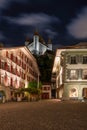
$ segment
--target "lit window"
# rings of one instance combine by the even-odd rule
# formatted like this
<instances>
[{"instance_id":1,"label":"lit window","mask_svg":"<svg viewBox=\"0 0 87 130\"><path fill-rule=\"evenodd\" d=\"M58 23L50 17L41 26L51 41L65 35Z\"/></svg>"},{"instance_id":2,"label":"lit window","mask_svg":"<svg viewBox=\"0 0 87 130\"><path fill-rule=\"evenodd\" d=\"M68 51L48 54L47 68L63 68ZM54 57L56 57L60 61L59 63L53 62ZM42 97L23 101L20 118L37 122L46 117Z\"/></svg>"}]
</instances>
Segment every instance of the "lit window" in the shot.
<instances>
[{"instance_id":1,"label":"lit window","mask_svg":"<svg viewBox=\"0 0 87 130\"><path fill-rule=\"evenodd\" d=\"M87 70L83 70L82 77L83 79L87 79Z\"/></svg>"},{"instance_id":2,"label":"lit window","mask_svg":"<svg viewBox=\"0 0 87 130\"><path fill-rule=\"evenodd\" d=\"M70 78L73 79L77 79L77 74L76 70L71 70L70 73Z\"/></svg>"},{"instance_id":3,"label":"lit window","mask_svg":"<svg viewBox=\"0 0 87 130\"><path fill-rule=\"evenodd\" d=\"M5 67L5 62L1 62L1 68L4 69Z\"/></svg>"}]
</instances>

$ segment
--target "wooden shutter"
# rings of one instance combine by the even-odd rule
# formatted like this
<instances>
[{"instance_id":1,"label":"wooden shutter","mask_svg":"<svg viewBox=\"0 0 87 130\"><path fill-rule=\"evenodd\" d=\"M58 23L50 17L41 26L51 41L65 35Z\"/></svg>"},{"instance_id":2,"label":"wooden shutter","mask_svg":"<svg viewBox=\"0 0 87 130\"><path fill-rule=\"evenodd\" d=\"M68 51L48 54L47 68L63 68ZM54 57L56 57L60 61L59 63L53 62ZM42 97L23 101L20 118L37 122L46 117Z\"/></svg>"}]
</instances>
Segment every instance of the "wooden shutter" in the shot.
<instances>
[{"instance_id":1,"label":"wooden shutter","mask_svg":"<svg viewBox=\"0 0 87 130\"><path fill-rule=\"evenodd\" d=\"M70 79L70 69L67 69L66 72L66 78L69 79Z\"/></svg>"},{"instance_id":2,"label":"wooden shutter","mask_svg":"<svg viewBox=\"0 0 87 130\"><path fill-rule=\"evenodd\" d=\"M81 54L79 57L79 63L82 63L83 61L83 56Z\"/></svg>"},{"instance_id":3,"label":"wooden shutter","mask_svg":"<svg viewBox=\"0 0 87 130\"><path fill-rule=\"evenodd\" d=\"M71 58L69 54L66 58L66 63L70 64L71 60Z\"/></svg>"}]
</instances>

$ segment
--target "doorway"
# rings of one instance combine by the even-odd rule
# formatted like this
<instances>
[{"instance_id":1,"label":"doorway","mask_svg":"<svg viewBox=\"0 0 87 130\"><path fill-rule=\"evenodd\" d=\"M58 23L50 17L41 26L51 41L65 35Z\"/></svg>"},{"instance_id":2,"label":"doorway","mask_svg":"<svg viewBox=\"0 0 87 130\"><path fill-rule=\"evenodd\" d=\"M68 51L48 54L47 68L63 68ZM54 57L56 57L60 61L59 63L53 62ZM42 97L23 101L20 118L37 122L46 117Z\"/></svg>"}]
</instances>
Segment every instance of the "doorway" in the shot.
<instances>
[{"instance_id":1,"label":"doorway","mask_svg":"<svg viewBox=\"0 0 87 130\"><path fill-rule=\"evenodd\" d=\"M87 98L87 88L83 88L83 96L86 100Z\"/></svg>"}]
</instances>

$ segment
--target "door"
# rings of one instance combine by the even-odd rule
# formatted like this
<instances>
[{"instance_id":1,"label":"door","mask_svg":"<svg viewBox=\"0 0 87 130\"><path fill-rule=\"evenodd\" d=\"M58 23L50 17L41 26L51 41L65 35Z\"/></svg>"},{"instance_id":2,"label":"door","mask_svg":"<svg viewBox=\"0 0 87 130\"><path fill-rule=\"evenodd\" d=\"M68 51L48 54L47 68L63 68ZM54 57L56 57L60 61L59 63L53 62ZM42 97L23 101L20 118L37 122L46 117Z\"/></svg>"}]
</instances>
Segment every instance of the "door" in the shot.
<instances>
[{"instance_id":1,"label":"door","mask_svg":"<svg viewBox=\"0 0 87 130\"><path fill-rule=\"evenodd\" d=\"M86 98L87 98L87 88L83 88L83 97Z\"/></svg>"}]
</instances>

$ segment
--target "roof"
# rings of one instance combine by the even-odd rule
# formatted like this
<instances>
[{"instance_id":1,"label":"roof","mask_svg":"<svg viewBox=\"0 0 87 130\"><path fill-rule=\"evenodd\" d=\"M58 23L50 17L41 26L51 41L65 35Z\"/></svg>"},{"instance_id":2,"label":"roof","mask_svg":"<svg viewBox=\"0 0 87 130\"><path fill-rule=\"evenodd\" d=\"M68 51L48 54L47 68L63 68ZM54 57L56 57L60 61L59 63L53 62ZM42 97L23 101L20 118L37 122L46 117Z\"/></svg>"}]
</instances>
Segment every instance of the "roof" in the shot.
<instances>
[{"instance_id":1,"label":"roof","mask_svg":"<svg viewBox=\"0 0 87 130\"><path fill-rule=\"evenodd\" d=\"M38 31L36 31L35 30L34 35L39 35Z\"/></svg>"},{"instance_id":2,"label":"roof","mask_svg":"<svg viewBox=\"0 0 87 130\"><path fill-rule=\"evenodd\" d=\"M83 49L87 48L87 42L81 42L77 44L76 45L66 46L61 47L60 49Z\"/></svg>"}]
</instances>

